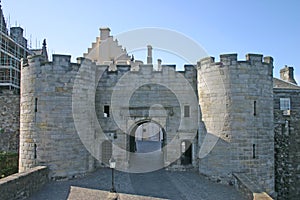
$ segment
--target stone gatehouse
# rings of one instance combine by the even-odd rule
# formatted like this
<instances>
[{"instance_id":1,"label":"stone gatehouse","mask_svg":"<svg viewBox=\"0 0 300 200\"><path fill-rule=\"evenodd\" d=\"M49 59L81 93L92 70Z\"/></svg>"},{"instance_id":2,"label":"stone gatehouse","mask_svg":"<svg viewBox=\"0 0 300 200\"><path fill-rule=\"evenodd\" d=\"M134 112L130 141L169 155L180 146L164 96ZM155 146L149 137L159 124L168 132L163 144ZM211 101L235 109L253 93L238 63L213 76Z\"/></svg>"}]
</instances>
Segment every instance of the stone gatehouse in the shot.
<instances>
[{"instance_id":1,"label":"stone gatehouse","mask_svg":"<svg viewBox=\"0 0 300 200\"><path fill-rule=\"evenodd\" d=\"M19 172L25 171L37 165L47 165L50 170L50 178L57 179L76 176L107 165L111 157L116 158L118 170L133 172L144 172L164 168L175 170L195 169L213 179L226 183L233 183L233 173L242 173L273 196L278 195L278 199L295 199L299 194L299 123L300 107L299 103L300 88L293 79L293 67L284 67L281 72L281 79L273 78L273 58L255 54L247 54L244 61L237 60L237 54L222 54L217 62L211 57L201 59L197 64L184 66L184 71L176 71L176 65L162 65L160 59L156 67L152 62L152 47L148 45L147 64L131 58L111 35L109 28L101 28L99 36L83 58L78 58L76 63L71 63L71 57L67 55L53 55L52 62L42 55L30 56L22 61L21 72L20 117L20 151ZM150 151L141 147L154 143L155 149ZM138 166L145 161L148 168L142 169Z\"/></svg>"},{"instance_id":2,"label":"stone gatehouse","mask_svg":"<svg viewBox=\"0 0 300 200\"><path fill-rule=\"evenodd\" d=\"M220 55L220 62L216 62L211 57L202 59L197 65L187 65L182 72L175 71L175 66L163 65L157 70L153 70L151 46L148 47L148 64L143 64L130 58L109 34L109 29L101 29L101 34L84 58L78 58L78 63L70 63L70 56L54 54L52 62L47 62L43 56L31 56L23 60L21 84L20 145L20 172L39 164L49 165L51 178L70 177L90 171L99 165L106 164L110 154L114 157L120 170L132 171L134 157L138 162L136 149L137 139L136 130L143 124L152 123L158 125L161 147L158 152L161 157L161 162L151 167L165 167L174 168L182 166L198 168L199 172L226 182L232 181L232 173L245 173L254 180L270 194L274 194L274 146L273 103L273 61L271 57L254 54L248 54L245 61L238 61L236 54ZM110 52L103 53L102 42L109 46ZM190 158L186 160L182 159L181 153ZM148 152L150 158L157 154L153 152ZM110 60L112 56L117 59ZM188 150L189 154L183 154Z\"/></svg>"}]
</instances>

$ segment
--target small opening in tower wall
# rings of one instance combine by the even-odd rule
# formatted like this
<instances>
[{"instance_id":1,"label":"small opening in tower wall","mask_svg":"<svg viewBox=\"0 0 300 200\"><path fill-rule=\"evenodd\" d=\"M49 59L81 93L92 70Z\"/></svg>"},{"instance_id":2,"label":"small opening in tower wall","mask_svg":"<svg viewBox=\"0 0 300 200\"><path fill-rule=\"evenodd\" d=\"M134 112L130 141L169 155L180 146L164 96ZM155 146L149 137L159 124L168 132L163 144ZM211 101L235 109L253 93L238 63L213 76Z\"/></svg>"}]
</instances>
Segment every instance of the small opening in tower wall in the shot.
<instances>
[{"instance_id":1,"label":"small opening in tower wall","mask_svg":"<svg viewBox=\"0 0 300 200\"><path fill-rule=\"evenodd\" d=\"M190 106L186 105L184 107L184 117L190 117Z\"/></svg>"},{"instance_id":2,"label":"small opening in tower wall","mask_svg":"<svg viewBox=\"0 0 300 200\"><path fill-rule=\"evenodd\" d=\"M110 117L110 111L109 113L110 108L109 105L104 105L104 117L106 118Z\"/></svg>"},{"instance_id":3,"label":"small opening in tower wall","mask_svg":"<svg viewBox=\"0 0 300 200\"><path fill-rule=\"evenodd\" d=\"M254 143L252 147L253 147L252 151L253 149L253 159L257 158L256 157L256 145Z\"/></svg>"},{"instance_id":4,"label":"small opening in tower wall","mask_svg":"<svg viewBox=\"0 0 300 200\"><path fill-rule=\"evenodd\" d=\"M257 106L256 104L258 103L255 101L254 100L253 109L253 115L256 116L257 112L256 114L257 110L257 108L256 110Z\"/></svg>"},{"instance_id":5,"label":"small opening in tower wall","mask_svg":"<svg viewBox=\"0 0 300 200\"><path fill-rule=\"evenodd\" d=\"M37 144L34 144L34 159L38 158L37 157Z\"/></svg>"},{"instance_id":6,"label":"small opening in tower wall","mask_svg":"<svg viewBox=\"0 0 300 200\"><path fill-rule=\"evenodd\" d=\"M38 98L35 98L35 110L34 108L35 112L37 112L37 110Z\"/></svg>"}]
</instances>

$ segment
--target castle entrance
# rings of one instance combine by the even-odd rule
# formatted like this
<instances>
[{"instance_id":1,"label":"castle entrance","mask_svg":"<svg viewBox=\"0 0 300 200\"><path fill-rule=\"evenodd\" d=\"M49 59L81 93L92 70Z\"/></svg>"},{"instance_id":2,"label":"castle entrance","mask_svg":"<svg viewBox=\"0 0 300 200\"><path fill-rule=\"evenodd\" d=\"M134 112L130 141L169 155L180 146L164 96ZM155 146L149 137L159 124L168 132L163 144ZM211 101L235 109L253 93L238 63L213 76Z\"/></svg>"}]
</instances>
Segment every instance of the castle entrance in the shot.
<instances>
[{"instance_id":1,"label":"castle entrance","mask_svg":"<svg viewBox=\"0 0 300 200\"><path fill-rule=\"evenodd\" d=\"M130 142L130 152L145 153L150 153L156 151L162 151L162 149L164 141L165 130L157 123L149 121L149 122L146 121L141 123L137 124L131 132L130 137L131 137Z\"/></svg>"},{"instance_id":2,"label":"castle entrance","mask_svg":"<svg viewBox=\"0 0 300 200\"><path fill-rule=\"evenodd\" d=\"M147 172L148 168L152 170L155 169L159 169L163 168L164 164L164 152L163 148L165 144L166 133L164 128L158 123L154 121L148 120L143 120L136 123L131 130L128 137L129 149L130 149L129 164L131 171L140 172Z\"/></svg>"}]
</instances>

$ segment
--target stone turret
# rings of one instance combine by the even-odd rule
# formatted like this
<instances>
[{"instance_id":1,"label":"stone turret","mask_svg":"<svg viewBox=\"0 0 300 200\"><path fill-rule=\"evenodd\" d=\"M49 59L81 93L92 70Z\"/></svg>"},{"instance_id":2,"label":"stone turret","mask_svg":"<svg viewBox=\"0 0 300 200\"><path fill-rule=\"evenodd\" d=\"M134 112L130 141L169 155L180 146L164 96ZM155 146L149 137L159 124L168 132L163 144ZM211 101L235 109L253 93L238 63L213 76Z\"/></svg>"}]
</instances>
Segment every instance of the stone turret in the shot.
<instances>
[{"instance_id":1,"label":"stone turret","mask_svg":"<svg viewBox=\"0 0 300 200\"><path fill-rule=\"evenodd\" d=\"M288 67L290 66L285 65L285 67L280 70L280 78L285 81L287 81L294 84L298 84L297 83L294 78L294 68L292 67Z\"/></svg>"},{"instance_id":2,"label":"stone turret","mask_svg":"<svg viewBox=\"0 0 300 200\"><path fill-rule=\"evenodd\" d=\"M36 55L30 56L22 61L21 72L20 128L19 172L23 172L37 165L47 165L50 170L49 178L57 179L66 177L70 178L78 174L83 174L94 169L94 160L83 145L75 130L72 109L72 99L74 79L79 69L79 64L70 62L72 56L66 55L52 55L53 61L48 63L44 55ZM89 73L96 73L92 69ZM91 63L91 67L96 68Z\"/></svg>"}]
</instances>

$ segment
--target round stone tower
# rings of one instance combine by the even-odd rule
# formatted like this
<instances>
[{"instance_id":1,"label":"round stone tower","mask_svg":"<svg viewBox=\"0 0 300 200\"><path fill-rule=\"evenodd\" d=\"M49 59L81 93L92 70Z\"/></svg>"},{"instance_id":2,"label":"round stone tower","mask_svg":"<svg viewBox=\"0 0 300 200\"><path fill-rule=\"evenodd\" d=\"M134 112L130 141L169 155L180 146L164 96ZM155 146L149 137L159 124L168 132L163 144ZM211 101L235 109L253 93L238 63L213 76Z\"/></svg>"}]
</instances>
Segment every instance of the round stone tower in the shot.
<instances>
[{"instance_id":1,"label":"round stone tower","mask_svg":"<svg viewBox=\"0 0 300 200\"><path fill-rule=\"evenodd\" d=\"M72 111L72 95L74 80L80 65L78 64L70 63L70 56L64 55L53 55L53 62L48 62L44 56L31 56L23 60L21 70L22 70L21 77L20 124L20 146L19 171L22 172L37 165L47 165L50 170L50 177L55 179L64 178L69 178L79 174L85 173L94 169L94 160L90 155L82 143L77 133L74 123Z\"/></svg>"},{"instance_id":2,"label":"round stone tower","mask_svg":"<svg viewBox=\"0 0 300 200\"><path fill-rule=\"evenodd\" d=\"M245 173L250 179L254 180L258 183L269 193L273 193L274 189L274 147L273 114L273 59L270 57L265 57L263 62L263 55L251 54L246 55L246 61L237 61L237 54L220 55L220 62L215 62L213 57L203 58L198 64L198 86L199 102L201 109L204 126L199 133L200 150L199 155L200 160L199 165L199 171L222 181L231 181L233 173Z\"/></svg>"}]
</instances>

